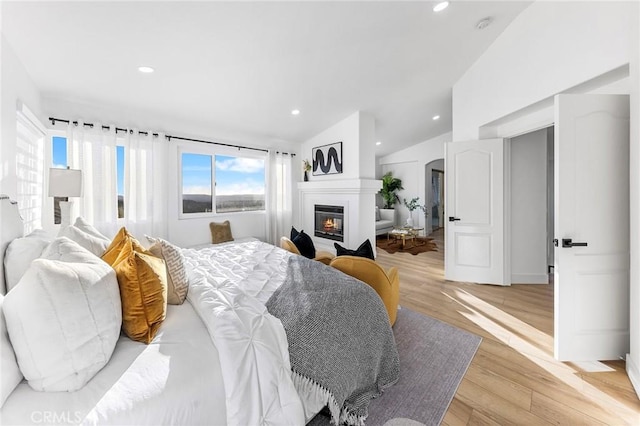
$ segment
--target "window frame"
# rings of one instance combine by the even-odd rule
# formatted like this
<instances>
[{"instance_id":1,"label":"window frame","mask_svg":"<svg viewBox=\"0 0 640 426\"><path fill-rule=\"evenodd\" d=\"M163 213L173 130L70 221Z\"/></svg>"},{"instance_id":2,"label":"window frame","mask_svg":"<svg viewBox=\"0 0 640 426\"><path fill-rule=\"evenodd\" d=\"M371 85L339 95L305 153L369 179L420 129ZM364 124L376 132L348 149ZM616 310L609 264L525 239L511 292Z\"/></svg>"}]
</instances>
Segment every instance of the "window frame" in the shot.
<instances>
[{"instance_id":1,"label":"window frame","mask_svg":"<svg viewBox=\"0 0 640 426\"><path fill-rule=\"evenodd\" d=\"M267 208L268 180L268 153L259 151L253 151L249 152L221 147L203 146L199 146L191 145L180 145L178 148L177 168L178 178L178 201L177 205L178 213L178 219L182 220L187 219L193 219L212 218L220 216L255 214L263 215L266 214ZM241 158L254 158L264 160L264 176L265 206L263 210L257 210L226 212L218 213L216 207L216 156L223 156ZM184 186L183 177L183 154L189 154L206 155L211 157L211 178L212 208L212 212L190 213L183 213L183 190Z\"/></svg>"}]
</instances>

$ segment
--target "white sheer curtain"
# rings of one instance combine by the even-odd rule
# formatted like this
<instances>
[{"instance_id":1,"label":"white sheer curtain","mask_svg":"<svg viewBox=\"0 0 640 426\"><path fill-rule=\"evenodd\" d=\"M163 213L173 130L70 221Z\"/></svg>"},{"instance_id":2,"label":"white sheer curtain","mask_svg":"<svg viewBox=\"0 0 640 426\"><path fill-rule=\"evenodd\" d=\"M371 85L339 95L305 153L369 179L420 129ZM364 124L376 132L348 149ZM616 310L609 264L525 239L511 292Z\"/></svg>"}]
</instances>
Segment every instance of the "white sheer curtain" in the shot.
<instances>
[{"instance_id":1,"label":"white sheer curtain","mask_svg":"<svg viewBox=\"0 0 640 426\"><path fill-rule=\"evenodd\" d=\"M293 191L292 170L292 160L291 155L270 151L269 154L269 168L267 190L267 241L275 245L279 245L279 240L281 236L288 236L292 225L292 195Z\"/></svg>"},{"instance_id":2,"label":"white sheer curtain","mask_svg":"<svg viewBox=\"0 0 640 426\"><path fill-rule=\"evenodd\" d=\"M83 177L83 194L79 199L69 200L74 202L74 207L72 211L72 222L77 215L82 216L104 234L111 238L118 230L117 217L116 166L116 133L114 125L104 130L99 122L90 127L86 126L80 120L77 125L70 123L67 129L68 163L71 168L81 170Z\"/></svg>"},{"instance_id":3,"label":"white sheer curtain","mask_svg":"<svg viewBox=\"0 0 640 426\"><path fill-rule=\"evenodd\" d=\"M125 154L124 205L124 224L131 233L140 239L147 235L166 238L168 233L167 218L167 210L168 172L167 168L168 144L163 133L153 137L152 132L140 133L136 128L128 131L124 139Z\"/></svg>"},{"instance_id":4,"label":"white sheer curtain","mask_svg":"<svg viewBox=\"0 0 640 426\"><path fill-rule=\"evenodd\" d=\"M96 123L91 129L79 121L77 126L70 123L67 134L70 166L83 171L83 196L75 202L74 214L83 216L98 229L109 237L113 236L121 226L126 226L129 231L139 239L143 239L145 234L167 238L166 197L168 174L166 169L167 159L167 143L163 134L154 137L152 132L141 133L134 129L116 133L115 125L103 130L101 124ZM118 220L116 152L116 145L124 145L124 218Z\"/></svg>"}]
</instances>

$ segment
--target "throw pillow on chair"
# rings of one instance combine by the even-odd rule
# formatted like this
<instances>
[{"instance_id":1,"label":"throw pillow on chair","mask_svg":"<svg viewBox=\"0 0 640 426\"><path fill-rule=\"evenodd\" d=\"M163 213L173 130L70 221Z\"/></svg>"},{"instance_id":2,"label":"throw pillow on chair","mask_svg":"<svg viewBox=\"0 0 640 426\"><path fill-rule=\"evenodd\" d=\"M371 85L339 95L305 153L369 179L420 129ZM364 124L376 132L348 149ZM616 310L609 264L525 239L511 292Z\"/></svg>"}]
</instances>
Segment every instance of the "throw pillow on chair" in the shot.
<instances>
[{"instance_id":1,"label":"throw pillow on chair","mask_svg":"<svg viewBox=\"0 0 640 426\"><path fill-rule=\"evenodd\" d=\"M337 256L347 255L363 257L375 260L374 254L371 242L367 239L355 250L348 249L342 246L337 243L334 243L334 248L335 246Z\"/></svg>"}]
</instances>

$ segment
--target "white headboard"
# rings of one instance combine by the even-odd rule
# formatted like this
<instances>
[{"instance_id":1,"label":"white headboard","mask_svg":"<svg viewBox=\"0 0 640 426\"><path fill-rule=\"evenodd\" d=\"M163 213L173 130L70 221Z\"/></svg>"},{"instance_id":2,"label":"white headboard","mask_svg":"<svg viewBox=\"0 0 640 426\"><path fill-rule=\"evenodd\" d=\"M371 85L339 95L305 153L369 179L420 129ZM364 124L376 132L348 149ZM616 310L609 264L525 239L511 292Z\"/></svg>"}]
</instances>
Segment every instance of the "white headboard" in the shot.
<instances>
[{"instance_id":1,"label":"white headboard","mask_svg":"<svg viewBox=\"0 0 640 426\"><path fill-rule=\"evenodd\" d=\"M8 245L13 239L21 237L24 235L24 225L18 209L18 205L15 201L11 201L9 197L5 195L0 195L0 294L6 294L6 290L4 270L4 255Z\"/></svg>"}]
</instances>

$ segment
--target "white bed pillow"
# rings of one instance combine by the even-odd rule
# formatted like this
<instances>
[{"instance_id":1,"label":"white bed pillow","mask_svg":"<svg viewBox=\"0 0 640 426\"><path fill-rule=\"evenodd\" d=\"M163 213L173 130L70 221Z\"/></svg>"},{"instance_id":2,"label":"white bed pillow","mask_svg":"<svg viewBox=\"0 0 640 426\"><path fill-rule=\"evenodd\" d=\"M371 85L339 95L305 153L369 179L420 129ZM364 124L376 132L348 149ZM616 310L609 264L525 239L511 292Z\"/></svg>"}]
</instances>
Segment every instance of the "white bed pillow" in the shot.
<instances>
[{"instance_id":1,"label":"white bed pillow","mask_svg":"<svg viewBox=\"0 0 640 426\"><path fill-rule=\"evenodd\" d=\"M104 240L111 241L110 239L101 233L93 226L82 217L80 216L75 220L74 226L87 233L88 234Z\"/></svg>"},{"instance_id":2,"label":"white bed pillow","mask_svg":"<svg viewBox=\"0 0 640 426\"><path fill-rule=\"evenodd\" d=\"M122 319L119 289L115 272L109 265L68 239L60 238L51 243L43 257L34 261L16 287L5 298L3 307L8 332L21 371L31 387L39 391L74 391L84 386L109 360L119 337Z\"/></svg>"},{"instance_id":3,"label":"white bed pillow","mask_svg":"<svg viewBox=\"0 0 640 426\"><path fill-rule=\"evenodd\" d=\"M69 225L61 228L57 237L66 237L74 241L95 255L99 257L106 251L111 242L107 237L102 238L88 233L73 225Z\"/></svg>"},{"instance_id":4,"label":"white bed pillow","mask_svg":"<svg viewBox=\"0 0 640 426\"><path fill-rule=\"evenodd\" d=\"M153 255L162 259L165 261L167 273L167 304L179 305L183 303L186 297L189 285L187 274L185 267L185 261L180 248L163 239L146 236L146 239L152 244L148 249Z\"/></svg>"},{"instance_id":5,"label":"white bed pillow","mask_svg":"<svg viewBox=\"0 0 640 426\"><path fill-rule=\"evenodd\" d=\"M24 237L15 239L8 245L5 253L4 262L7 292L16 286L30 265L32 261L40 257L43 251L52 240L44 230L36 230Z\"/></svg>"},{"instance_id":6,"label":"white bed pillow","mask_svg":"<svg viewBox=\"0 0 640 426\"><path fill-rule=\"evenodd\" d=\"M1 408L7 398L22 380L23 376L19 368L14 351L9 338L5 323L2 305L4 300L4 296L0 295L0 377L1 381L0 386L0 406Z\"/></svg>"}]
</instances>

